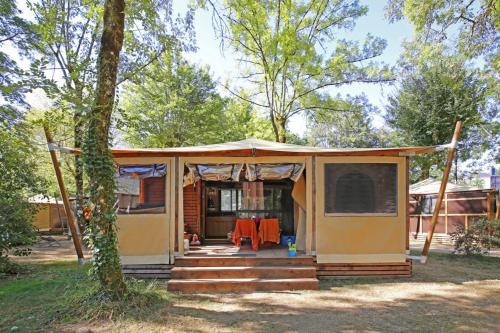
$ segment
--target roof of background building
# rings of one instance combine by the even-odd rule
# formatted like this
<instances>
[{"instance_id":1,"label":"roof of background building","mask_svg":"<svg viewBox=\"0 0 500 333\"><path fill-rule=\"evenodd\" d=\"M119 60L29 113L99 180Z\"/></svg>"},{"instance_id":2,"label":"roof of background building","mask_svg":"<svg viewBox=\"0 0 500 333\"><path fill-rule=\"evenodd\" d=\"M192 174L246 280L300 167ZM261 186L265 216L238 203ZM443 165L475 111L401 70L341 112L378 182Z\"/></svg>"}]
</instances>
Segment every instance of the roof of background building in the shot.
<instances>
[{"instance_id":1,"label":"roof of background building","mask_svg":"<svg viewBox=\"0 0 500 333\"><path fill-rule=\"evenodd\" d=\"M439 192L441 181L432 178L428 178L428 179L421 181L410 186L410 194L434 194ZM449 182L446 187L446 192L461 192L468 191L483 190L482 188L461 184L455 184Z\"/></svg>"}]
</instances>

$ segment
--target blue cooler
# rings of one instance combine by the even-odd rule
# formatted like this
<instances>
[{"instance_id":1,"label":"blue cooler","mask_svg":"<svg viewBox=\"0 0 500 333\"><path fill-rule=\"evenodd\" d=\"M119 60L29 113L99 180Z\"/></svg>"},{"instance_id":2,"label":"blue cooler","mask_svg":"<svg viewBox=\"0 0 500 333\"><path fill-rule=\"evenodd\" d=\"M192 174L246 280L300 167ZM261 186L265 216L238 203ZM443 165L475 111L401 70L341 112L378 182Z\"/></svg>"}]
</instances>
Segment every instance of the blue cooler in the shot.
<instances>
[{"instance_id":1,"label":"blue cooler","mask_svg":"<svg viewBox=\"0 0 500 333\"><path fill-rule=\"evenodd\" d=\"M296 236L293 236L281 235L281 239L280 244L282 246L288 247L288 241L290 238L290 240L293 245L296 241Z\"/></svg>"}]
</instances>

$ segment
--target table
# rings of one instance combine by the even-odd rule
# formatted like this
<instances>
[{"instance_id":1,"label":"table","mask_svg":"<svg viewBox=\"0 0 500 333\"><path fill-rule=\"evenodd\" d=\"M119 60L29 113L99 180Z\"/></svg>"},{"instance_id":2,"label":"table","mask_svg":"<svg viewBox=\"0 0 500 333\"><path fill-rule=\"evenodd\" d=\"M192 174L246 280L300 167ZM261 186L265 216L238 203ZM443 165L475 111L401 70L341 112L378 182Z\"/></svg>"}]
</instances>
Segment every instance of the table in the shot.
<instances>
[{"instance_id":1,"label":"table","mask_svg":"<svg viewBox=\"0 0 500 333\"><path fill-rule=\"evenodd\" d=\"M275 218L270 219L261 219L260 222L258 235L259 237L260 244L263 244L265 242L272 242L278 244L280 243L280 235L279 220Z\"/></svg>"},{"instance_id":2,"label":"table","mask_svg":"<svg viewBox=\"0 0 500 333\"><path fill-rule=\"evenodd\" d=\"M233 235L233 243L237 246L241 246L241 238L244 237L250 238L252 243L252 249L257 252L258 248L259 240L255 221L251 219L237 219L236 222L235 229Z\"/></svg>"}]
</instances>

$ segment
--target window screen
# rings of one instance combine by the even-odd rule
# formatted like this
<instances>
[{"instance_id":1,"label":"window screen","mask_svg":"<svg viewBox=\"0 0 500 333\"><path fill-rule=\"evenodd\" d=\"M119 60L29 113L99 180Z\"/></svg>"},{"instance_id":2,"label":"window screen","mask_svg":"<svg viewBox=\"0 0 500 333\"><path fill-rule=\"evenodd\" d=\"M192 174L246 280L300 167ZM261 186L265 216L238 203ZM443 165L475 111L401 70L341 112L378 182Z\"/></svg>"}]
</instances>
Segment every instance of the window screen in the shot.
<instances>
[{"instance_id":1,"label":"window screen","mask_svg":"<svg viewBox=\"0 0 500 333\"><path fill-rule=\"evenodd\" d=\"M325 165L325 213L332 213L347 214L368 213L391 214L397 213L397 165L386 163L332 163Z\"/></svg>"},{"instance_id":2,"label":"window screen","mask_svg":"<svg viewBox=\"0 0 500 333\"><path fill-rule=\"evenodd\" d=\"M160 214L165 212L165 186L166 164L153 164L151 165L122 165L118 166L118 171L116 176L116 180L119 210L118 211L119 214Z\"/></svg>"}]
</instances>

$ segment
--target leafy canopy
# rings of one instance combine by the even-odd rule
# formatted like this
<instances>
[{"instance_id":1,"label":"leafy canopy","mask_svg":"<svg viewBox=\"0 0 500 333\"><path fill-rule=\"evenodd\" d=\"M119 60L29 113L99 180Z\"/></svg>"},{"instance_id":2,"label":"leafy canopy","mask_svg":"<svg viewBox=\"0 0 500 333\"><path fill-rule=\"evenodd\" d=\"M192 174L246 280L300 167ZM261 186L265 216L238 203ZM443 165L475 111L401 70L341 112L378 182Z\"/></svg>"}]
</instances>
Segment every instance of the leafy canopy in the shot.
<instances>
[{"instance_id":1,"label":"leafy canopy","mask_svg":"<svg viewBox=\"0 0 500 333\"><path fill-rule=\"evenodd\" d=\"M399 90L389 98L389 103L387 107L386 121L396 132L399 139L397 143L404 145L438 145L449 141L452 136L456 121L461 120L464 124L461 136L459 154L461 159L468 159L475 150L484 148L478 140L478 132L486 131L492 119L485 108L486 102L485 98L486 86L477 71L467 67L463 58L441 54L422 62L411 70L401 80ZM420 180L429 177L431 166L436 165L442 165L444 158L434 155L426 155L414 159L416 163L415 173ZM487 135L479 135L486 140L491 140Z\"/></svg>"},{"instance_id":2,"label":"leafy canopy","mask_svg":"<svg viewBox=\"0 0 500 333\"><path fill-rule=\"evenodd\" d=\"M195 66L188 63L178 51L173 50L165 53L160 59L149 66L131 83L126 85L122 95L118 127L123 129L123 135L126 141L134 146L143 147L165 147L186 146L216 143L243 139L252 136L269 138L270 125L256 115L252 108L237 101L221 97L217 92L216 83L210 75L208 68Z\"/></svg>"}]
</instances>

